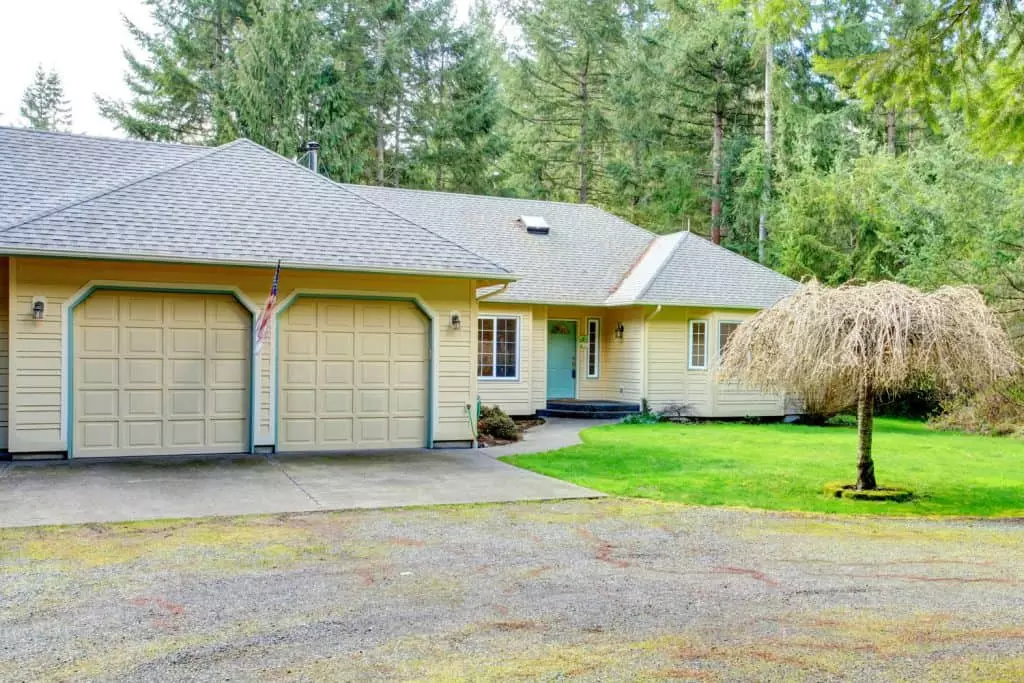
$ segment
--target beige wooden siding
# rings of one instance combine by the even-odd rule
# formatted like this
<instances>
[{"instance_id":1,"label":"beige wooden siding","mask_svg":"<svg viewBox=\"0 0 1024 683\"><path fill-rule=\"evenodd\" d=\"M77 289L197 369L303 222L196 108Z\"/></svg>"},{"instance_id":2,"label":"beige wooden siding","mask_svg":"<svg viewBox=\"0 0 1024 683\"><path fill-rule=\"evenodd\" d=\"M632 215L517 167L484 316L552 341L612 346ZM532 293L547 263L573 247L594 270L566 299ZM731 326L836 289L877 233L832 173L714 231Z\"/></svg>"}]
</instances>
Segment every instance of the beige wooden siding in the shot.
<instances>
[{"instance_id":1,"label":"beige wooden siding","mask_svg":"<svg viewBox=\"0 0 1024 683\"><path fill-rule=\"evenodd\" d=\"M10 307L9 294L9 271L7 258L0 258L0 302L4 302L0 306L0 450L6 450L8 446L9 392L8 372L9 368L9 311Z\"/></svg>"},{"instance_id":2,"label":"beige wooden siding","mask_svg":"<svg viewBox=\"0 0 1024 683\"><path fill-rule=\"evenodd\" d=\"M427 436L428 394L428 322L414 304L407 302L367 301L321 298L300 298L282 314L280 335L279 402L280 409L278 447L282 451L356 450L425 446Z\"/></svg>"},{"instance_id":3,"label":"beige wooden siding","mask_svg":"<svg viewBox=\"0 0 1024 683\"><path fill-rule=\"evenodd\" d=\"M542 305L534 305L532 309L532 318L533 332L531 342L530 387L531 412L546 408L547 337L547 307Z\"/></svg>"},{"instance_id":4,"label":"beige wooden siding","mask_svg":"<svg viewBox=\"0 0 1024 683\"><path fill-rule=\"evenodd\" d=\"M655 317L647 323L647 364L648 400L653 410L660 410L674 405L687 406L694 415L711 416L713 409L711 370L688 370L688 325L690 319L707 319L710 323L710 312L675 308L665 308Z\"/></svg>"},{"instance_id":5,"label":"beige wooden siding","mask_svg":"<svg viewBox=\"0 0 1024 683\"><path fill-rule=\"evenodd\" d=\"M718 322L723 321L741 321L753 314L748 311L713 311L666 307L647 323L647 374L648 396L652 409L660 410L672 405L689 406L693 414L703 417L777 416L785 414L783 397L719 381L718 374ZM705 320L708 324L708 368L704 370L690 370L688 366L689 320Z\"/></svg>"},{"instance_id":6,"label":"beige wooden siding","mask_svg":"<svg viewBox=\"0 0 1024 683\"><path fill-rule=\"evenodd\" d=\"M10 326L10 420L9 441L12 452L64 451L68 443L62 429L62 366L64 304L92 280L141 287L158 285L182 288L236 288L250 309L258 309L266 299L273 273L272 267L254 268L11 257ZM455 278L283 270L279 293L282 301L297 290L382 296L418 296L436 317L437 378L434 438L441 441L469 440L472 436L465 406L476 399L475 358L471 352L473 325L465 321L459 330L449 326L450 312L460 311L465 319L472 306L474 282ZM272 445L271 374L274 335L272 331L261 350L255 382L259 406L256 445ZM33 296L47 297L47 312L43 320L32 320L30 309Z\"/></svg>"},{"instance_id":7,"label":"beige wooden siding","mask_svg":"<svg viewBox=\"0 0 1024 683\"><path fill-rule=\"evenodd\" d=\"M715 311L709 335L713 343L711 358L716 380L714 384L714 409L713 413L715 417L746 417L781 416L787 413L784 395L780 393L769 393L743 386L735 382L724 382L718 376L718 369L720 365L720 353L719 324L723 322L742 322L754 314L744 311Z\"/></svg>"},{"instance_id":8,"label":"beige wooden siding","mask_svg":"<svg viewBox=\"0 0 1024 683\"><path fill-rule=\"evenodd\" d=\"M528 415L534 413L531 390L534 372L533 356L534 324L532 317L533 307L528 305L514 305L490 304L485 301L479 303L478 316L505 316L516 317L519 322L519 362L517 379L492 379L478 378L477 383L480 400L486 405L498 405L507 413L513 415ZM478 334L475 320L472 325L474 335Z\"/></svg>"},{"instance_id":9,"label":"beige wooden siding","mask_svg":"<svg viewBox=\"0 0 1024 683\"><path fill-rule=\"evenodd\" d=\"M99 291L78 306L74 315L74 457L202 453L235 453L249 450L250 315L230 296Z\"/></svg>"}]
</instances>

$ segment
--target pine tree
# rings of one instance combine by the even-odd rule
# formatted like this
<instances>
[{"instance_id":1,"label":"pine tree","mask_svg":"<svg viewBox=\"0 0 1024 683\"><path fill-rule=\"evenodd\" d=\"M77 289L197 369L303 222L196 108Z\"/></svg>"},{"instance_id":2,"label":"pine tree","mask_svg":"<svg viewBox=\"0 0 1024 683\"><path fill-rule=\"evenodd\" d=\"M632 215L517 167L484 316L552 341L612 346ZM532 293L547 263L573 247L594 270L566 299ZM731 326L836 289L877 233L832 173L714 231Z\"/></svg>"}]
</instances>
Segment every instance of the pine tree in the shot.
<instances>
[{"instance_id":1,"label":"pine tree","mask_svg":"<svg viewBox=\"0 0 1024 683\"><path fill-rule=\"evenodd\" d=\"M54 70L47 72L39 65L30 84L23 94L20 114L31 128L52 131L70 131L72 121L70 104L65 96L61 76Z\"/></svg>"},{"instance_id":2,"label":"pine tree","mask_svg":"<svg viewBox=\"0 0 1024 683\"><path fill-rule=\"evenodd\" d=\"M510 105L519 121L514 163L527 188L535 187L554 197L584 202L595 199L604 191L597 186L604 181L604 166L612 131L609 118L610 98L607 88L624 40L623 28L625 19L622 4L611 0L538 0L514 8L514 13L523 33L523 48L514 58L515 68Z\"/></svg>"}]
</instances>

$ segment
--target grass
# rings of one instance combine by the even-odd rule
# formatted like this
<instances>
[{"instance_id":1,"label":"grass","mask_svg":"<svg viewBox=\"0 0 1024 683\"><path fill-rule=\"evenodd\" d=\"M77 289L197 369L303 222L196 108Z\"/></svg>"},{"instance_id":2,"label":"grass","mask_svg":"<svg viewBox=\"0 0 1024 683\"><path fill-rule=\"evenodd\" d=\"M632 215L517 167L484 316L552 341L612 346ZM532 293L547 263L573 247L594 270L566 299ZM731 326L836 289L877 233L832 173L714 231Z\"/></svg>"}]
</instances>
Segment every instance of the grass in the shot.
<instances>
[{"instance_id":1,"label":"grass","mask_svg":"<svg viewBox=\"0 0 1024 683\"><path fill-rule=\"evenodd\" d=\"M703 423L696 424L614 425L584 430L581 445L547 453L505 457L505 462L610 494L702 505L721 505L792 511L907 515L1024 516L1024 440L932 431L920 422L879 418L875 424L874 456L879 485L908 488L915 493L910 502L887 502L838 499L824 494L825 483L856 480L856 429L849 427L815 427L779 424Z\"/></svg>"}]
</instances>

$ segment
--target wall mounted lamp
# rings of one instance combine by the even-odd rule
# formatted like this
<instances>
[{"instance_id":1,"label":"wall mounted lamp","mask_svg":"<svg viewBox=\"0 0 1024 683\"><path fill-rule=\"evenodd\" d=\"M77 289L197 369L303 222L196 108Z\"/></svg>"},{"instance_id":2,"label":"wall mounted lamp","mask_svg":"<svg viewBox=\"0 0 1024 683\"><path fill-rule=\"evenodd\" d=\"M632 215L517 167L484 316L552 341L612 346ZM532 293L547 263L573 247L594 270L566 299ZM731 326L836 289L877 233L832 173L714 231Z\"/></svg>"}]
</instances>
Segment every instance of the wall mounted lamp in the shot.
<instances>
[{"instance_id":1,"label":"wall mounted lamp","mask_svg":"<svg viewBox=\"0 0 1024 683\"><path fill-rule=\"evenodd\" d=\"M461 329L461 314L457 311L453 311L450 316L450 328L457 330Z\"/></svg>"},{"instance_id":2,"label":"wall mounted lamp","mask_svg":"<svg viewBox=\"0 0 1024 683\"><path fill-rule=\"evenodd\" d=\"M624 335L624 325L622 322L618 322L615 328L614 332L616 339L622 339Z\"/></svg>"}]
</instances>

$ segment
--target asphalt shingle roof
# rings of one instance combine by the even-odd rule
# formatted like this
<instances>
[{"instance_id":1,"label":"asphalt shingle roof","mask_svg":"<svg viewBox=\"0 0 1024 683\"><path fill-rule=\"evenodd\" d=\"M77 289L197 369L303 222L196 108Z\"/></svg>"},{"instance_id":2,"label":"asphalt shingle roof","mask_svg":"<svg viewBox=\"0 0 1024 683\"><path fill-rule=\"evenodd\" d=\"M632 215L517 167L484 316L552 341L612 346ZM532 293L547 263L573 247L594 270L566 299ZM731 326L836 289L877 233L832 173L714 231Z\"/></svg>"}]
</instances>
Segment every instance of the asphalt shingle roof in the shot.
<instances>
[{"instance_id":1,"label":"asphalt shingle roof","mask_svg":"<svg viewBox=\"0 0 1024 683\"><path fill-rule=\"evenodd\" d=\"M368 186L346 185L351 190L435 230L502 265L519 277L505 292L490 299L494 301L601 305L633 264L644 252L653 234L593 206L576 204ZM522 215L542 217L548 224L551 232L545 235L530 234L515 220Z\"/></svg>"},{"instance_id":2,"label":"asphalt shingle roof","mask_svg":"<svg viewBox=\"0 0 1024 683\"><path fill-rule=\"evenodd\" d=\"M32 216L116 187L139 177L209 152L209 148L184 145L90 137L79 135L0 127L0 230Z\"/></svg>"},{"instance_id":3,"label":"asphalt shingle roof","mask_svg":"<svg viewBox=\"0 0 1024 683\"><path fill-rule=\"evenodd\" d=\"M795 281L762 265L717 245L693 233L684 233L673 253L654 276L644 291L636 297L637 303L756 309L767 308L794 291L798 285Z\"/></svg>"},{"instance_id":4,"label":"asphalt shingle roof","mask_svg":"<svg viewBox=\"0 0 1024 683\"><path fill-rule=\"evenodd\" d=\"M69 150L47 160L21 141L23 133L0 129L0 167L4 168L0 196L18 192L23 201L0 210L20 216L0 229L0 252L224 263L270 265L280 258L285 266L363 271L415 272L462 275L480 274L506 280L510 274L497 264L416 223L410 221L245 139L215 148L181 148L171 145L154 145L169 152L162 164L145 156L125 170L93 162L100 151L85 143L89 153L81 164ZM45 190L26 189L24 177L41 178L46 173L22 157L10 158L14 150L58 169L58 180L42 185L58 192L77 171L88 177L90 167L106 173L91 183L92 193L65 191L72 203L60 206L45 196ZM59 136L77 150L89 138ZM103 141L109 149L119 151L122 141ZM23 204L34 204L31 217ZM63 159L72 159L67 168L60 166Z\"/></svg>"}]
</instances>

